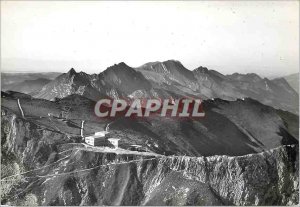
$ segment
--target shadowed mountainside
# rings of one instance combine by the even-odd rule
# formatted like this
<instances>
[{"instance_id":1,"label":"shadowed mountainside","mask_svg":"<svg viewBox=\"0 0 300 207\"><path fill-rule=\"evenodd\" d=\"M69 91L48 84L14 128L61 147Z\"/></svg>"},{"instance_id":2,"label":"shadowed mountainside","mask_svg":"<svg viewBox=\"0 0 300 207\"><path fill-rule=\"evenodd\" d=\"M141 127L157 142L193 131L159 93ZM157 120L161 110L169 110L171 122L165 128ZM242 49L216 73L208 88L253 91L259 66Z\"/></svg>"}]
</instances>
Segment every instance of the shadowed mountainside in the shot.
<instances>
[{"instance_id":1,"label":"shadowed mountainside","mask_svg":"<svg viewBox=\"0 0 300 207\"><path fill-rule=\"evenodd\" d=\"M45 129L41 131L35 124L19 118L5 109L5 114L2 118L2 151L1 162L2 166L1 175L2 204L15 205L147 205L295 205L299 202L298 191L299 179L298 175L299 171L298 145L283 146L261 153L235 157L223 156L196 157L186 156L168 156L158 155L154 156L130 155L90 151L79 144L72 143L70 139L64 134Z\"/></svg>"},{"instance_id":2,"label":"shadowed mountainside","mask_svg":"<svg viewBox=\"0 0 300 207\"><path fill-rule=\"evenodd\" d=\"M264 104L280 109L287 110L293 113L298 113L299 96L295 90L283 78L271 80L266 78L262 78L255 74L241 74L235 73L231 75L224 75L213 70L209 70L204 67L199 67L192 71L188 70L178 61L171 60L161 62L155 62L149 63L137 68L132 68L124 63L120 63L107 68L107 69L99 74L94 74L90 75L82 72L78 73L73 69L66 73L61 75L51 82L47 84L38 92L32 95L35 97L50 100L57 98L62 98L72 94L79 94L96 101L103 97L108 96L114 98L128 98L132 99L139 98L168 98L170 97L175 98L187 96L192 97L197 97L203 99L220 98L226 100L234 100L248 97L259 101Z\"/></svg>"},{"instance_id":3,"label":"shadowed mountainside","mask_svg":"<svg viewBox=\"0 0 300 207\"><path fill-rule=\"evenodd\" d=\"M298 122L298 116L266 106L254 100L250 99L231 101L226 101L219 99L203 101L203 109L205 113L205 117L200 119L179 119L162 117L158 115L140 119L121 117L114 119L99 119L94 114L94 110L95 102L79 95L72 95L62 99L58 99L54 102L40 99L30 98L23 98L18 94L25 116L31 121L37 124L54 129L73 136L79 136L81 119L86 121L85 134L91 134L96 131L103 130L104 126L110 123L110 134L107 136L122 138L121 146L128 146L134 144L142 145L146 149L159 153L196 156L201 155L207 156L212 155L243 155L251 153L260 152L280 146L284 144L298 144L298 129L296 126ZM9 110L18 115L21 115L17 104L16 95L12 94L2 93L2 108ZM68 110L65 121L60 119L61 114L65 112L66 107ZM52 115L49 119L49 113Z\"/></svg>"}]
</instances>

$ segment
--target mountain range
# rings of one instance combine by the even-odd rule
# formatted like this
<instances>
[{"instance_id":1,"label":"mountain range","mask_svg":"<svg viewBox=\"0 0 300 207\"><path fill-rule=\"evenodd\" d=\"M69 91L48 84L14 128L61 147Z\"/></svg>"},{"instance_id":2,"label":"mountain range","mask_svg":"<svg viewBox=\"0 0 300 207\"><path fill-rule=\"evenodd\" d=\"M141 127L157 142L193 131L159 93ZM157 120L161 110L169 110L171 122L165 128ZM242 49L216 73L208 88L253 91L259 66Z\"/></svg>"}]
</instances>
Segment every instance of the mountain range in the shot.
<instances>
[{"instance_id":1,"label":"mountain range","mask_svg":"<svg viewBox=\"0 0 300 207\"><path fill-rule=\"evenodd\" d=\"M298 95L299 93L299 73L294 73L296 74L292 74L288 76L283 77L286 79L286 80L295 91L297 91Z\"/></svg>"},{"instance_id":2,"label":"mountain range","mask_svg":"<svg viewBox=\"0 0 300 207\"><path fill-rule=\"evenodd\" d=\"M189 120L177 120L154 117L142 120L120 119L113 122L94 118L92 107L95 102L77 94L53 101L38 99L18 93L2 93L1 152L2 204L11 205L61 205L209 205L293 205L299 202L298 116L293 114L264 105L253 99L226 101L219 99L204 101L205 119L195 121ZM122 141L120 147L124 149L131 145L141 145L144 150L152 152L152 155L134 152L127 154L116 151L96 150L78 142L80 135L80 122L86 120L84 135L91 134L96 131L104 130L105 126L110 122L109 137L119 137ZM54 118L67 106L72 107L66 120ZM17 104L17 98L21 102L25 115L23 119ZM49 117L47 113L52 113L54 117Z\"/></svg>"},{"instance_id":3,"label":"mountain range","mask_svg":"<svg viewBox=\"0 0 300 207\"><path fill-rule=\"evenodd\" d=\"M282 145L291 144L297 144L299 139L298 130L298 116L286 111L277 110L269 106L264 105L257 101L249 98L243 100L227 101L221 99L207 100L203 101L203 109L205 112L205 117L199 120L187 119L175 119L156 116L140 119L134 119L123 117L114 120L100 119L95 116L93 110L95 102L80 95L76 94L60 99L56 99L56 102L45 100L25 97L21 94L12 93L2 93L2 107L9 110L15 114L21 116L16 100L18 97L21 101L22 107L26 116L33 117L32 122L49 128L53 128L62 133L72 136L80 136L80 120L86 120L87 127L84 134L91 134L95 131L99 131L103 130L105 125L110 123L110 134L107 136L118 137L124 142L124 147L135 144L141 145L146 149L160 154L164 153L169 154L196 156L225 155L230 155L234 156L260 152L274 148ZM47 118L49 113L57 117L59 116L61 111L67 107L71 108L68 114L69 123L54 119L50 123ZM43 117L36 121L35 117Z\"/></svg>"},{"instance_id":4,"label":"mountain range","mask_svg":"<svg viewBox=\"0 0 300 207\"><path fill-rule=\"evenodd\" d=\"M200 98L204 100L216 98L220 98L226 100L233 100L246 98L248 97L259 101L264 104L280 109L286 110L298 114L299 112L298 106L299 100L299 95L290 85L285 78L279 78L271 80L266 78L262 78L254 73L244 74L235 73L231 75L224 75L214 70L210 70L204 67L199 67L191 71L187 69L178 61L172 60L161 62L154 62L148 63L136 68L130 67L123 62L109 67L104 71L98 74L87 74L83 72L77 73L73 68L67 73L62 74L52 81L43 86L41 90L40 89L32 93L33 97L51 100L66 97L72 94L79 94L96 101L103 97L107 97L118 98L122 97L131 98L148 98L152 97L169 98L169 97L176 98L186 96Z\"/></svg>"},{"instance_id":5,"label":"mountain range","mask_svg":"<svg viewBox=\"0 0 300 207\"><path fill-rule=\"evenodd\" d=\"M62 73L53 72L37 73L13 73L1 72L1 90L4 91L9 91L9 90L28 94L34 91L39 90L45 85L54 79Z\"/></svg>"},{"instance_id":6,"label":"mountain range","mask_svg":"<svg viewBox=\"0 0 300 207\"><path fill-rule=\"evenodd\" d=\"M87 74L83 72L76 72L73 68L66 73L55 76L45 74L18 80L12 77L4 81L15 80L9 84L3 83L7 88L1 95L1 204L17 206L56 205L156 205L160 206L167 205L295 205L299 203L299 135L298 94L284 77L270 80L252 73L224 75L216 71L201 67L191 70L186 69L179 61L169 60L162 62L151 62L136 68L130 67L123 62L112 66L98 74ZM123 98L130 99L153 98L179 98L188 97L201 98L205 117L198 119L187 118L180 119L155 115L138 119L119 117L115 119L105 119L97 117L94 112L94 106L100 98ZM85 143L82 138L107 129L106 139L119 138L119 148L100 146L94 147ZM139 150L133 150L132 146L139 146Z\"/></svg>"}]
</instances>

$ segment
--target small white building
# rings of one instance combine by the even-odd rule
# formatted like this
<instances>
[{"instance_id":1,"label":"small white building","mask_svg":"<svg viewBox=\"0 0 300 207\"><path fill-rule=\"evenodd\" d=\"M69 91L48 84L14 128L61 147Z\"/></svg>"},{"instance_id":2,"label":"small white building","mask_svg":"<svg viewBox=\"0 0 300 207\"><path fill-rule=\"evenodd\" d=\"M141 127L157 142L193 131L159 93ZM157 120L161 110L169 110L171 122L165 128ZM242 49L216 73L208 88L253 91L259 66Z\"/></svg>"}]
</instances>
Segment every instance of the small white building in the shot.
<instances>
[{"instance_id":1,"label":"small white building","mask_svg":"<svg viewBox=\"0 0 300 207\"><path fill-rule=\"evenodd\" d=\"M129 150L135 151L139 151L137 150L142 149L142 146L140 145L130 145Z\"/></svg>"},{"instance_id":2,"label":"small white building","mask_svg":"<svg viewBox=\"0 0 300 207\"><path fill-rule=\"evenodd\" d=\"M105 145L106 140L105 137L105 135L109 132L103 131L99 131L101 132L96 132L94 135L85 137L84 139L87 144L94 146Z\"/></svg>"},{"instance_id":3,"label":"small white building","mask_svg":"<svg viewBox=\"0 0 300 207\"><path fill-rule=\"evenodd\" d=\"M113 146L117 149L119 146L119 140L121 139L115 138L109 138L108 141L113 145L115 145Z\"/></svg>"},{"instance_id":4,"label":"small white building","mask_svg":"<svg viewBox=\"0 0 300 207\"><path fill-rule=\"evenodd\" d=\"M100 136L104 136L110 132L105 131L101 131L99 132L95 132L95 135Z\"/></svg>"},{"instance_id":5,"label":"small white building","mask_svg":"<svg viewBox=\"0 0 300 207\"><path fill-rule=\"evenodd\" d=\"M129 145L132 147L139 148L143 147L140 145Z\"/></svg>"}]
</instances>

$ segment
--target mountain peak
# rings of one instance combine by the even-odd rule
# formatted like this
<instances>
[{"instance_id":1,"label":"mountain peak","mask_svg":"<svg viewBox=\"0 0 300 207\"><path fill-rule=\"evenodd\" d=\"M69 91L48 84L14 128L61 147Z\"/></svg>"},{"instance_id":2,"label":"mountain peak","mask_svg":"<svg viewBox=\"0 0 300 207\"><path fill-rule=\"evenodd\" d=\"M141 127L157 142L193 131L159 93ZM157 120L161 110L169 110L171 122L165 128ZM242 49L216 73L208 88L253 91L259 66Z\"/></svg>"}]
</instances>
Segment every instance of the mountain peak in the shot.
<instances>
[{"instance_id":1,"label":"mountain peak","mask_svg":"<svg viewBox=\"0 0 300 207\"><path fill-rule=\"evenodd\" d=\"M255 73L247 73L246 76L258 79L261 79L261 77Z\"/></svg>"},{"instance_id":2,"label":"mountain peak","mask_svg":"<svg viewBox=\"0 0 300 207\"><path fill-rule=\"evenodd\" d=\"M121 62L117 64L115 64L107 68L108 69L119 69L130 68L126 63L122 62Z\"/></svg>"},{"instance_id":3,"label":"mountain peak","mask_svg":"<svg viewBox=\"0 0 300 207\"><path fill-rule=\"evenodd\" d=\"M169 60L163 61L163 63L168 63L166 62L173 63L181 64L181 62L177 60L171 59Z\"/></svg>"},{"instance_id":4,"label":"mountain peak","mask_svg":"<svg viewBox=\"0 0 300 207\"><path fill-rule=\"evenodd\" d=\"M76 74L76 72L74 68L71 68L68 72L67 74L72 75Z\"/></svg>"},{"instance_id":5,"label":"mountain peak","mask_svg":"<svg viewBox=\"0 0 300 207\"><path fill-rule=\"evenodd\" d=\"M193 70L196 72L207 73L208 72L208 68L206 67L201 66Z\"/></svg>"},{"instance_id":6,"label":"mountain peak","mask_svg":"<svg viewBox=\"0 0 300 207\"><path fill-rule=\"evenodd\" d=\"M252 82L256 82L262 80L263 80L260 76L255 73L239 74L241 73L234 73L230 75L227 75L227 77L237 80L248 81Z\"/></svg>"},{"instance_id":7,"label":"mountain peak","mask_svg":"<svg viewBox=\"0 0 300 207\"><path fill-rule=\"evenodd\" d=\"M115 64L112 66L111 67L125 68L126 68L130 67L124 62L119 62L121 63Z\"/></svg>"},{"instance_id":8,"label":"mountain peak","mask_svg":"<svg viewBox=\"0 0 300 207\"><path fill-rule=\"evenodd\" d=\"M120 66L124 66L129 67L125 62L121 62L116 65Z\"/></svg>"},{"instance_id":9,"label":"mountain peak","mask_svg":"<svg viewBox=\"0 0 300 207\"><path fill-rule=\"evenodd\" d=\"M171 69L175 67L179 69L183 69L187 70L180 61L176 60L172 60L174 59L170 60L164 61L162 63L166 65L172 66L169 68Z\"/></svg>"},{"instance_id":10,"label":"mountain peak","mask_svg":"<svg viewBox=\"0 0 300 207\"><path fill-rule=\"evenodd\" d=\"M138 69L153 70L153 68L159 66L163 67L167 65L171 66L173 67L168 67L168 69L172 69L174 66L181 67L181 68L184 67L180 61L171 59L172 60L161 61L163 62L159 61L151 62L146 63L139 67L138 68Z\"/></svg>"}]
</instances>

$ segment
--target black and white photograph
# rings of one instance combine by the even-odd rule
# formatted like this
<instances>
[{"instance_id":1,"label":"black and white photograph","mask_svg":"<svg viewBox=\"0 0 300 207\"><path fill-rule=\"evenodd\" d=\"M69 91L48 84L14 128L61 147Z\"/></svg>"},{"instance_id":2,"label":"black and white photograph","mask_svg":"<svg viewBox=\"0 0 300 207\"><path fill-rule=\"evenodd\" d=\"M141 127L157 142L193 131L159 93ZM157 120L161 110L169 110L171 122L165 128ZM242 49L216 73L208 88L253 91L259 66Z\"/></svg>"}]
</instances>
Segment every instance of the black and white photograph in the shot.
<instances>
[{"instance_id":1,"label":"black and white photograph","mask_svg":"<svg viewBox=\"0 0 300 207\"><path fill-rule=\"evenodd\" d=\"M224 0L219 1L99 1L1 0L1 180L0 190L1 206L299 206L299 1Z\"/></svg>"}]
</instances>

